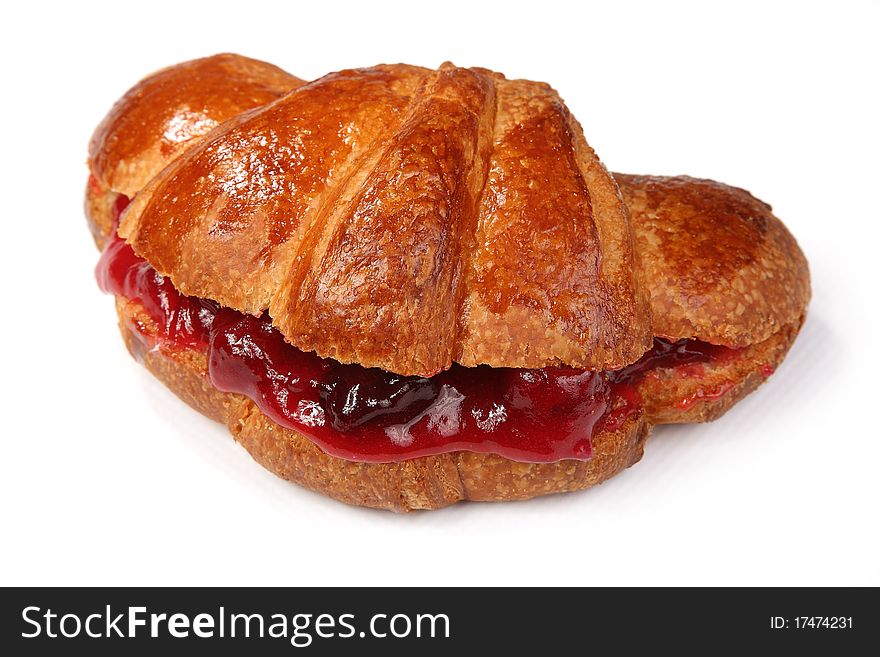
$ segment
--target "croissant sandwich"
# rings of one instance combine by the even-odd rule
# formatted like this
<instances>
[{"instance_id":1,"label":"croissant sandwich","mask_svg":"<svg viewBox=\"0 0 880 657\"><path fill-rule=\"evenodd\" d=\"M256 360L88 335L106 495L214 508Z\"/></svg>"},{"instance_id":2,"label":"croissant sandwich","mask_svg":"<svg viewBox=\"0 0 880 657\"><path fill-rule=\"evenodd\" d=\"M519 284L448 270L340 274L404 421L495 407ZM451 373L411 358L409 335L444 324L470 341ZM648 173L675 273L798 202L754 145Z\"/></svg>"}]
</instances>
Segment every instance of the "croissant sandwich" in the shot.
<instances>
[{"instance_id":1,"label":"croissant sandwich","mask_svg":"<svg viewBox=\"0 0 880 657\"><path fill-rule=\"evenodd\" d=\"M103 250L96 272L100 288L115 295L121 333L130 352L188 405L223 423L260 464L282 477L349 503L399 511L440 508L461 500L501 501L582 489L599 483L639 460L652 425L716 419L770 376L785 356L804 320L810 292L807 262L794 239L767 205L743 190L700 179L609 174L585 140L581 127L551 86L476 68L383 65L334 73L309 83L261 61L226 54L180 64L143 79L117 102L90 140L86 212L95 242Z\"/></svg>"}]
</instances>

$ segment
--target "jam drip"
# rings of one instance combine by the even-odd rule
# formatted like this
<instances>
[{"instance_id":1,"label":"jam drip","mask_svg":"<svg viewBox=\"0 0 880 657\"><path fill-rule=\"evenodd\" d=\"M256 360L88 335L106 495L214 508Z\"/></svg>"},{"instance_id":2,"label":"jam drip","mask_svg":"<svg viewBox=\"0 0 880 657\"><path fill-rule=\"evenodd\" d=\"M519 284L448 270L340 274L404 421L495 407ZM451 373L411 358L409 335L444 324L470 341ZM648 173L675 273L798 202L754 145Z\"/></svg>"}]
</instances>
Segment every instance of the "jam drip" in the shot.
<instances>
[{"instance_id":1,"label":"jam drip","mask_svg":"<svg viewBox=\"0 0 880 657\"><path fill-rule=\"evenodd\" d=\"M115 233L105 248L96 267L96 279L101 290L139 303L156 323L164 339L183 347L206 348L210 339L210 329L219 305L212 301L183 295L179 293L168 278L162 276L144 260L135 254L130 245L118 237ZM117 195L113 207L114 226L118 225L119 217L130 201L125 195Z\"/></svg>"},{"instance_id":2,"label":"jam drip","mask_svg":"<svg viewBox=\"0 0 880 657\"><path fill-rule=\"evenodd\" d=\"M636 385L651 369L707 362L727 357L733 350L692 340L668 341L656 338L653 348L635 364L614 372L595 372L565 367L533 369L479 367L467 368L457 365L431 378L402 376L378 369L340 363L298 350L284 340L267 315L255 317L222 307L211 301L183 295L114 234L100 260L95 273L102 290L139 302L158 327L157 339L170 347L206 349L211 382L218 390L246 395L273 421L304 434L330 455L354 461L390 462L460 450L492 453L523 462L552 462L564 459L590 459L592 452L591 438L595 431L614 431L642 409ZM128 201L120 195L115 205L117 220ZM141 325L139 334L148 339Z\"/></svg>"}]
</instances>

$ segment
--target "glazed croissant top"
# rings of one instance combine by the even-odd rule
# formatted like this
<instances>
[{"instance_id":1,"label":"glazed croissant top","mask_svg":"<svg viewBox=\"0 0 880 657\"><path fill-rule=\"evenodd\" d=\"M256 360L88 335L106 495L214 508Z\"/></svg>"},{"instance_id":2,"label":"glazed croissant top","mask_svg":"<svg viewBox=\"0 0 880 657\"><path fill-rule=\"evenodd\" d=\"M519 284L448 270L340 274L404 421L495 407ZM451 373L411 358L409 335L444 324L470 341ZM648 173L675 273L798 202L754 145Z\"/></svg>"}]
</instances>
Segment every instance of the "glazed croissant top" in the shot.
<instances>
[{"instance_id":1,"label":"glazed croissant top","mask_svg":"<svg viewBox=\"0 0 880 657\"><path fill-rule=\"evenodd\" d=\"M325 356L404 374L432 375L452 364L530 367L565 364L580 368L613 369L633 362L650 346L653 336L696 337L734 346L762 340L802 312L808 292L805 262L793 239L766 206L744 192L735 202L726 194L720 213L735 217L720 230L699 223L700 205L715 203L712 183L695 183L676 189L673 183L610 175L587 143L579 125L554 90L544 83L507 79L497 73L445 64L436 70L398 64L337 72L307 84L270 65L229 54L175 66L144 80L118 103L91 140L91 171L100 188L136 197L122 217L118 233L180 290L253 315L268 311L275 326L293 346ZM623 195L631 206L640 204L644 220L633 230Z\"/></svg>"}]
</instances>

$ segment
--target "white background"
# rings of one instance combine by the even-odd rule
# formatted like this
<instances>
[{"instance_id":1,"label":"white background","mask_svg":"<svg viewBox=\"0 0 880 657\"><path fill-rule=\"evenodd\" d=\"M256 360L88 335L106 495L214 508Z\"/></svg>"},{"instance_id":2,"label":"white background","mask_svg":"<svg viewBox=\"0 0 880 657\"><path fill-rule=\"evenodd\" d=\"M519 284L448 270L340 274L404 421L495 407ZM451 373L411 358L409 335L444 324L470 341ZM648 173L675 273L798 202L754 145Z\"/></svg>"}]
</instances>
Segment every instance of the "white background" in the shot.
<instances>
[{"instance_id":1,"label":"white background","mask_svg":"<svg viewBox=\"0 0 880 657\"><path fill-rule=\"evenodd\" d=\"M0 481L0 584L795 584L880 584L880 457L877 310L880 13L877 2L717 3L446 2L358 3L158 2L143 3L10 3L4 8L2 47L2 320L3 451ZM190 410L130 359L118 336L112 300L98 292L91 274L97 257L81 211L87 139L113 101L140 77L167 64L228 50L268 60L307 80L341 68L399 61L436 67L446 59L553 83L583 124L588 139L612 171L706 176L747 188L770 204L798 238L811 263L814 295L807 324L784 365L768 384L714 424L656 430L642 462L595 490L523 503L463 504L438 512L402 515L352 508L282 481L257 466L223 429Z\"/></svg>"}]
</instances>

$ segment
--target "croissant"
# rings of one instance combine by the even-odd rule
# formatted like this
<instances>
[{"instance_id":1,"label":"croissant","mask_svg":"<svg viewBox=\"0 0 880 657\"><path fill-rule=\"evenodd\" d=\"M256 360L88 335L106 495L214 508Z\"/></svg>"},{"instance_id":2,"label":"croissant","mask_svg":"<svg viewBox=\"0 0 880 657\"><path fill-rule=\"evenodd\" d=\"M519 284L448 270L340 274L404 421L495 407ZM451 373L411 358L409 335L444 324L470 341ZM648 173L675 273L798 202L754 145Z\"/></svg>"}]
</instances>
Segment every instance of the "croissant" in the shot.
<instances>
[{"instance_id":1,"label":"croissant","mask_svg":"<svg viewBox=\"0 0 880 657\"><path fill-rule=\"evenodd\" d=\"M308 83L264 62L226 54L171 66L141 81L118 101L90 140L86 213L93 236L103 252L97 271L100 287L115 294L122 335L131 353L189 405L226 425L259 463L285 478L352 504L402 511L439 508L461 500L509 500L582 489L599 483L639 460L652 425L713 420L762 383L782 361L804 321L810 294L808 264L793 237L765 204L744 191L704 179L609 174L585 139L580 125L551 86L476 68L385 65L336 72Z\"/></svg>"}]
</instances>

